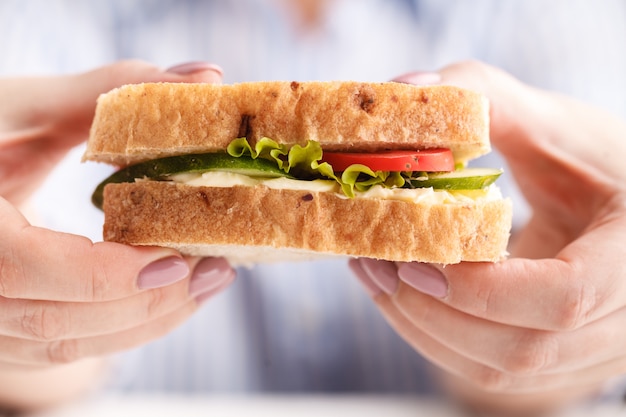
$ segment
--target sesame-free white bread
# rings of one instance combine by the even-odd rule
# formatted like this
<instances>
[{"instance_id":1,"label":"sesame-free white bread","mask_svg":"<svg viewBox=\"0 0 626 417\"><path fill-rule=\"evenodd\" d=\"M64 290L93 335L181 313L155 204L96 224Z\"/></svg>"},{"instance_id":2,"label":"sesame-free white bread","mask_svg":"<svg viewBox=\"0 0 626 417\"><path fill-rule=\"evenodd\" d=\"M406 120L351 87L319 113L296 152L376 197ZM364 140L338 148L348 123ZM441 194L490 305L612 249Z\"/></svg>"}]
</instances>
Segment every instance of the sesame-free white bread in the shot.
<instances>
[{"instance_id":1,"label":"sesame-free white bread","mask_svg":"<svg viewBox=\"0 0 626 417\"><path fill-rule=\"evenodd\" d=\"M169 155L223 150L232 139L245 136L253 143L265 136L280 143L305 145L308 140L316 140L325 150L374 151L386 149L420 149L442 147L451 148L457 162L464 162L489 152L489 108L487 99L478 93L451 86L433 86L421 87L398 83L324 82L274 82L243 83L228 85L160 83L127 85L100 96L84 159L109 163L121 166Z\"/></svg>"},{"instance_id":2,"label":"sesame-free white bread","mask_svg":"<svg viewBox=\"0 0 626 417\"><path fill-rule=\"evenodd\" d=\"M138 245L151 245L173 247L189 254L201 256L225 256L236 264L248 264L257 261L282 260L323 255L343 255L376 258L397 261L417 261L450 264L462 261L497 261L505 256L511 221L510 200L497 200L452 204L411 203L397 200L365 199L347 199L333 193L270 189L264 186L200 187L164 182L142 182L106 185L104 197L104 210L106 214L104 229L105 240Z\"/></svg>"},{"instance_id":3,"label":"sesame-free white bread","mask_svg":"<svg viewBox=\"0 0 626 417\"><path fill-rule=\"evenodd\" d=\"M104 240L128 244L166 246L197 256L226 256L234 265L341 255L403 261L418 261L448 264L463 261L496 261L505 257L511 222L511 205L508 199L479 199L445 204L413 203L397 200L362 198L349 199L337 194L304 190L270 189L263 185L223 187L193 186L168 182L138 181L134 183L108 184L104 191ZM253 143L265 135L283 144L305 144L307 140L317 140L325 150L371 151L395 149L451 148L458 162L463 162L489 152L489 107L486 99L479 94L454 87L442 86L419 87L394 83L322 82L263 82L219 86L207 84L141 84L122 87L100 97L84 159L110 163L121 166L165 156L189 153L221 151L235 138L245 136Z\"/></svg>"}]
</instances>

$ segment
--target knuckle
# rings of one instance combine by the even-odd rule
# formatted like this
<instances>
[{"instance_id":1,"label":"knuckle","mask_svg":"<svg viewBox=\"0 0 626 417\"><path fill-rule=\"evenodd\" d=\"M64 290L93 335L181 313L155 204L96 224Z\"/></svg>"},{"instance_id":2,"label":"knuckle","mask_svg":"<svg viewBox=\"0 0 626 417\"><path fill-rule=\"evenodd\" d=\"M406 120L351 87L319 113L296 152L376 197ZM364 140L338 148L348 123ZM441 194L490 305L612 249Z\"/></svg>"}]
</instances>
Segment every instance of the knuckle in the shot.
<instances>
[{"instance_id":1,"label":"knuckle","mask_svg":"<svg viewBox=\"0 0 626 417\"><path fill-rule=\"evenodd\" d=\"M598 304L597 296L595 288L590 284L581 281L578 285L570 285L559 307L556 308L555 327L556 330L569 331L578 329L588 323L592 317Z\"/></svg>"},{"instance_id":2,"label":"knuckle","mask_svg":"<svg viewBox=\"0 0 626 417\"><path fill-rule=\"evenodd\" d=\"M492 285L479 285L474 298L480 313L484 317L490 316L491 312L494 308L493 304L494 296L493 298L494 289Z\"/></svg>"},{"instance_id":3,"label":"knuckle","mask_svg":"<svg viewBox=\"0 0 626 417\"><path fill-rule=\"evenodd\" d=\"M457 70L465 72L463 73L473 74L484 78L490 76L490 72L493 69L489 65L482 61L475 59L466 59L451 65Z\"/></svg>"},{"instance_id":4,"label":"knuckle","mask_svg":"<svg viewBox=\"0 0 626 417\"><path fill-rule=\"evenodd\" d=\"M0 252L0 296L7 297L9 296L8 291L9 274L8 271L8 260L7 256L4 252Z\"/></svg>"},{"instance_id":5,"label":"knuckle","mask_svg":"<svg viewBox=\"0 0 626 417\"><path fill-rule=\"evenodd\" d=\"M21 283L27 282L23 265L19 262L19 258L11 247L9 247L4 250L0 249L0 296L7 298L15 298L19 297L20 293L18 286Z\"/></svg>"},{"instance_id":6,"label":"knuckle","mask_svg":"<svg viewBox=\"0 0 626 417\"><path fill-rule=\"evenodd\" d=\"M149 71L158 72L158 68L145 61L138 59L124 59L111 64L103 68L104 73L107 79L112 83L111 87L117 86L120 80L125 80L125 83L133 82L133 78L137 78L137 74L138 74L144 71Z\"/></svg>"},{"instance_id":7,"label":"knuckle","mask_svg":"<svg viewBox=\"0 0 626 417\"><path fill-rule=\"evenodd\" d=\"M473 381L476 386L483 391L494 393L503 392L510 388L513 383L513 378L511 375L496 369L488 367L481 367L476 373L470 377L470 381Z\"/></svg>"},{"instance_id":8,"label":"knuckle","mask_svg":"<svg viewBox=\"0 0 626 417\"><path fill-rule=\"evenodd\" d=\"M62 309L50 303L36 303L35 305L28 308L26 312L22 315L21 328L26 336L39 341L51 341L60 339L66 335L70 326L68 320Z\"/></svg>"},{"instance_id":9,"label":"knuckle","mask_svg":"<svg viewBox=\"0 0 626 417\"><path fill-rule=\"evenodd\" d=\"M129 58L115 62L109 66L110 70L116 75L123 76L128 75L129 71L136 70L137 67L152 68L153 66L147 62L139 59Z\"/></svg>"},{"instance_id":10,"label":"knuckle","mask_svg":"<svg viewBox=\"0 0 626 417\"><path fill-rule=\"evenodd\" d=\"M486 69L487 65L481 61L476 59L467 59L460 62L459 65L464 67L469 70L476 71L486 71Z\"/></svg>"},{"instance_id":11,"label":"knuckle","mask_svg":"<svg viewBox=\"0 0 626 417\"><path fill-rule=\"evenodd\" d=\"M151 317L158 316L161 311L164 304L166 300L166 290L161 288L149 290L146 294L146 301L145 310L146 318Z\"/></svg>"},{"instance_id":12,"label":"knuckle","mask_svg":"<svg viewBox=\"0 0 626 417\"><path fill-rule=\"evenodd\" d=\"M527 332L518 340L513 349L510 349L508 354L504 361L503 367L504 371L518 377L525 377L537 375L543 370L547 369L557 361L559 354L559 345L557 336L553 333L535 331L537 332Z\"/></svg>"},{"instance_id":13,"label":"knuckle","mask_svg":"<svg viewBox=\"0 0 626 417\"><path fill-rule=\"evenodd\" d=\"M83 292L89 296L91 301L103 301L107 299L107 294L110 293L113 282L108 271L101 263L97 262L92 266L90 279L84 281L88 288Z\"/></svg>"},{"instance_id":14,"label":"knuckle","mask_svg":"<svg viewBox=\"0 0 626 417\"><path fill-rule=\"evenodd\" d=\"M65 364L77 361L81 358L78 341L74 339L63 340L55 341L48 343L46 353L48 362L52 364Z\"/></svg>"},{"instance_id":15,"label":"knuckle","mask_svg":"<svg viewBox=\"0 0 626 417\"><path fill-rule=\"evenodd\" d=\"M468 58L469 59L464 59L451 64L450 63L450 67L457 68L465 69L469 69L477 65L480 65L480 61L474 59Z\"/></svg>"}]
</instances>

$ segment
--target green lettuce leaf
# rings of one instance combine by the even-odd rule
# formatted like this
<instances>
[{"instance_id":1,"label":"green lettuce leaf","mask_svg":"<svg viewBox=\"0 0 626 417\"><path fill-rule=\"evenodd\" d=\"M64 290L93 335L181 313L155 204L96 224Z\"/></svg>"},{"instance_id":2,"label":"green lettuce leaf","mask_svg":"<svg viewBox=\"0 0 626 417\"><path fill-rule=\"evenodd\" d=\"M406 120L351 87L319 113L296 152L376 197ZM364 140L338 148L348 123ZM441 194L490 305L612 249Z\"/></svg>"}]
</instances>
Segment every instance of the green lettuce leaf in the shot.
<instances>
[{"instance_id":1,"label":"green lettuce leaf","mask_svg":"<svg viewBox=\"0 0 626 417\"><path fill-rule=\"evenodd\" d=\"M365 165L355 164L347 168L343 173L339 182L345 195L349 197L354 197L354 191L365 192L375 185L381 185L387 188L403 187L406 182L401 172L374 171Z\"/></svg>"},{"instance_id":2,"label":"green lettuce leaf","mask_svg":"<svg viewBox=\"0 0 626 417\"><path fill-rule=\"evenodd\" d=\"M282 176L307 180L319 179L336 181L344 195L352 199L356 192L367 192L372 186L379 185L388 188L431 188L441 190L476 190L484 188L495 182L503 171L485 168L469 169L462 166L451 172L397 172L375 171L364 165L356 164L350 166L340 175L335 173L331 165L322 161L322 149L318 142L308 141L305 146L297 145L290 148L265 137L258 141L253 148L245 137L236 139L227 146L227 152L171 156L143 162L126 167L114 173L99 184L92 196L93 203L101 209L104 187L111 183L133 182L137 179L148 178L167 181L170 176L186 172L229 171L254 176L277 178Z\"/></svg>"},{"instance_id":3,"label":"green lettuce leaf","mask_svg":"<svg viewBox=\"0 0 626 417\"><path fill-rule=\"evenodd\" d=\"M275 161L280 169L285 169L284 164L285 157L288 153L288 148L284 145L280 145L274 141L265 137L258 141L253 149L245 137L233 140L227 147L227 153L234 157L249 156L254 159L261 158ZM285 172L289 172L288 167Z\"/></svg>"},{"instance_id":4,"label":"green lettuce leaf","mask_svg":"<svg viewBox=\"0 0 626 417\"><path fill-rule=\"evenodd\" d=\"M234 157L248 156L254 159L261 158L275 161L280 169L298 178L310 180L317 179L330 179L336 181L340 186L343 193L348 197L353 198L355 191L363 192L375 185L382 185L390 188L404 186L406 181L402 173L381 171L373 171L366 166L357 164L351 166L338 177L329 163L322 161L322 149L318 142L309 140L305 146L295 145L290 148L284 145L279 144L269 138L264 137L258 141L253 148L245 138L238 138L231 142L227 148L227 153Z\"/></svg>"},{"instance_id":5,"label":"green lettuce leaf","mask_svg":"<svg viewBox=\"0 0 626 417\"><path fill-rule=\"evenodd\" d=\"M463 166L458 166L457 170L449 173L431 173L418 171L412 172L408 171L404 172L372 171L369 167L359 164L350 165L341 175L335 173L331 165L326 162L322 162L322 150L320 144L315 141L308 141L305 146L295 145L290 148L279 144L269 138L263 137L253 148L245 138L238 138L231 142L227 148L227 153L233 157L248 157L254 159L260 158L275 162L279 169L293 177L304 180L312 180L316 179L333 180L339 184L342 192L349 198L353 198L356 192L367 192L372 186L380 185L386 188L430 188L452 190L471 190L485 188L496 180L502 171L490 169L467 169Z\"/></svg>"}]
</instances>

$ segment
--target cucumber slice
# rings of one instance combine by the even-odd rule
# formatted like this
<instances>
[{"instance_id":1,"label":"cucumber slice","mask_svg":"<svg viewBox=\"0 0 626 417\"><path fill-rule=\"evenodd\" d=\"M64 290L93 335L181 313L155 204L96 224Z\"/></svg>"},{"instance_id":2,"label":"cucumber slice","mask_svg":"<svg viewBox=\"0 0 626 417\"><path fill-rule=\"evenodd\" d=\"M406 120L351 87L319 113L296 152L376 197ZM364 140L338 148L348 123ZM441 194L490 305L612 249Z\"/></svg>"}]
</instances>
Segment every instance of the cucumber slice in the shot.
<instances>
[{"instance_id":1,"label":"cucumber slice","mask_svg":"<svg viewBox=\"0 0 626 417\"><path fill-rule=\"evenodd\" d=\"M282 177L293 178L277 166L275 162L259 158L255 159L245 156L235 158L225 153L210 153L208 154L193 154L161 158L129 166L114 173L98 185L92 196L92 202L97 208L102 208L104 187L110 183L116 183L133 182L137 179L147 178L157 180L162 180L171 175L187 172L226 171L242 174L253 177L273 178Z\"/></svg>"},{"instance_id":2,"label":"cucumber slice","mask_svg":"<svg viewBox=\"0 0 626 417\"><path fill-rule=\"evenodd\" d=\"M417 188L426 188L431 187L435 189L452 190L473 190L485 188L496 181L503 171L498 169L482 168L467 168L451 172L441 173L429 173L422 177L409 180L410 186Z\"/></svg>"}]
</instances>

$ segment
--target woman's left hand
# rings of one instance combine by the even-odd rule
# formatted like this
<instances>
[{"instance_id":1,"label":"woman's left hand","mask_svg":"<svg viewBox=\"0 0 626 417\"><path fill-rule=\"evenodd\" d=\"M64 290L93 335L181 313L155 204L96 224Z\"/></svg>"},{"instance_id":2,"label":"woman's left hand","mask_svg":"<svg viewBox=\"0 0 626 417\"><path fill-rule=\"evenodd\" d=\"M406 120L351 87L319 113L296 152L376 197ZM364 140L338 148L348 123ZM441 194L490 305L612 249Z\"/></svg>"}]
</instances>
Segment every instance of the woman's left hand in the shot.
<instances>
[{"instance_id":1,"label":"woman's left hand","mask_svg":"<svg viewBox=\"0 0 626 417\"><path fill-rule=\"evenodd\" d=\"M491 140L505 158L533 210L531 221L515 238L511 258L498 263L463 263L445 266L415 263L395 263L365 259L351 260L351 267L364 284L389 322L408 343L443 370L453 391L474 404L511 411L537 409L558 405L596 393L606 383L626 372L626 243L626 173L624 169L626 126L623 122L599 110L567 98L534 89L491 67L475 62L454 65L441 71L442 83L455 84L482 92L491 99ZM401 80L412 82L411 74Z\"/></svg>"}]
</instances>

